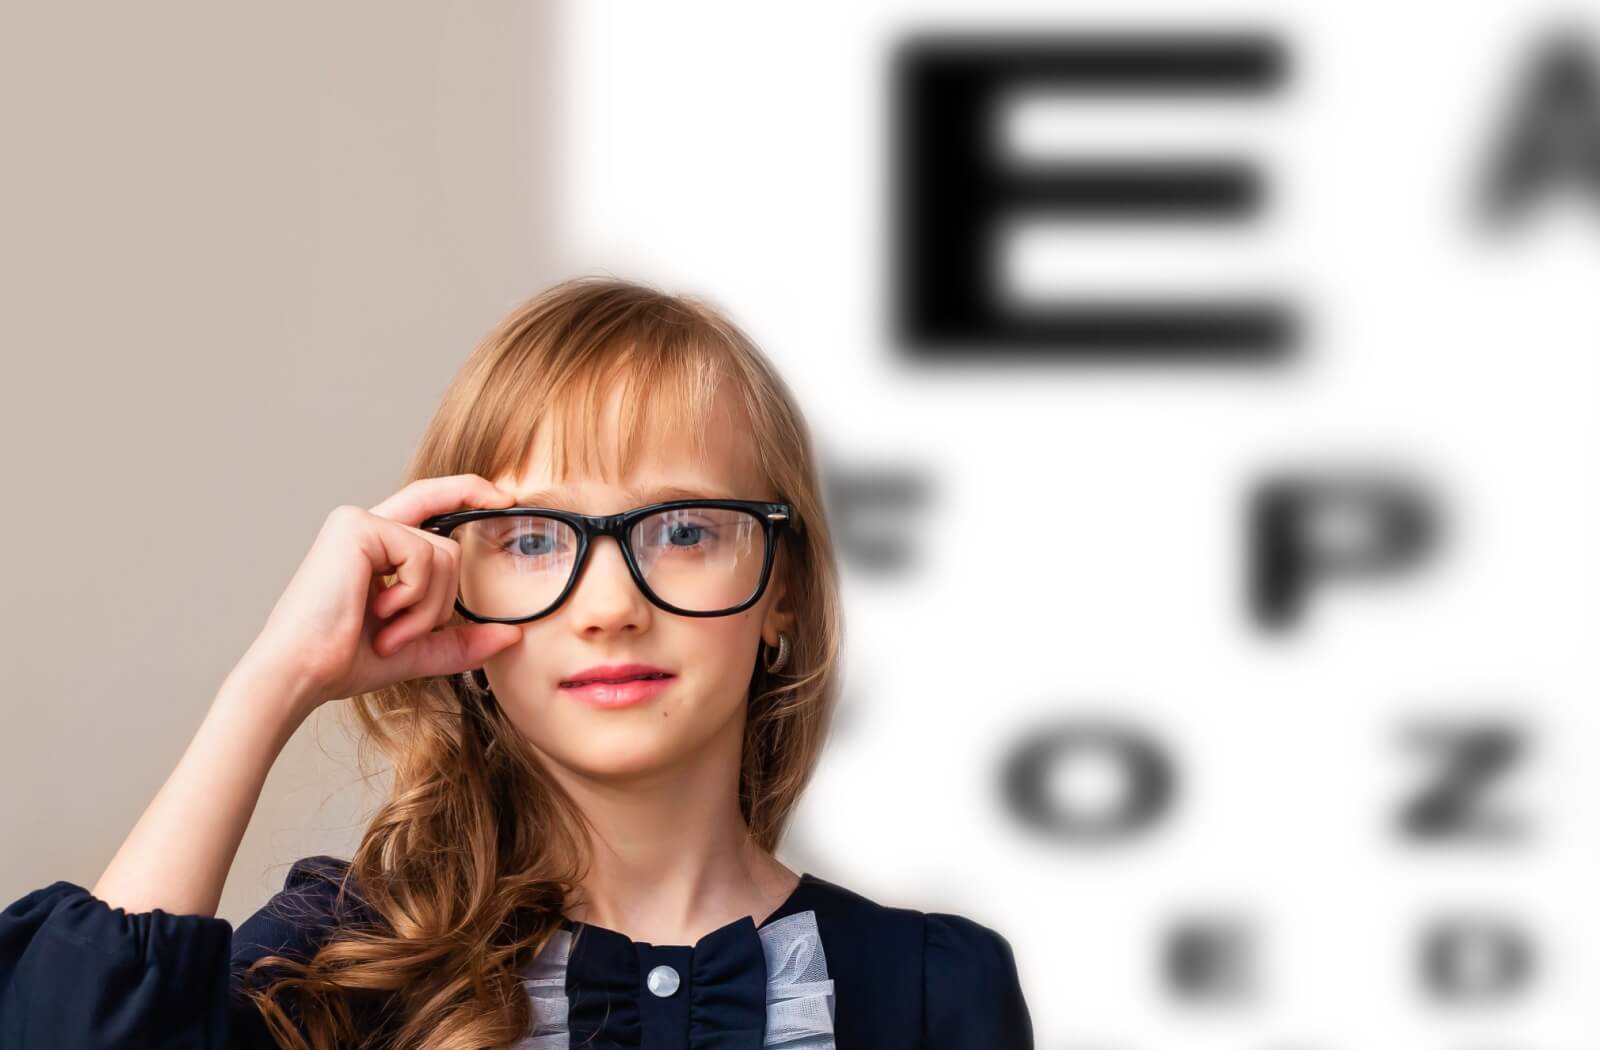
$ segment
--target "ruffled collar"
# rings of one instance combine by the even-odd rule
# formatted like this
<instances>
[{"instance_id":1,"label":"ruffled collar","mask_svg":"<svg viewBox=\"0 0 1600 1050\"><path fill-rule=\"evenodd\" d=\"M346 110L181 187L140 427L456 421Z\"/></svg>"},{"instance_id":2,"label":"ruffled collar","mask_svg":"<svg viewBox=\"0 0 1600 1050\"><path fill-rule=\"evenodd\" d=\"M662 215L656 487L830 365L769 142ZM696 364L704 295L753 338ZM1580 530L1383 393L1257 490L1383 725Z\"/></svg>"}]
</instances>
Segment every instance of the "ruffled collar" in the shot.
<instances>
[{"instance_id":1,"label":"ruffled collar","mask_svg":"<svg viewBox=\"0 0 1600 1050\"><path fill-rule=\"evenodd\" d=\"M817 879L807 872L789 897L759 925L747 915L705 934L692 945L657 945L636 941L613 929L565 918L537 957L521 971L534 1011L535 1025L516 1050L565 1050L580 1046L593 1050L639 1050L649 1031L650 1045L695 1050L833 1050L834 991L813 907Z\"/></svg>"}]
</instances>

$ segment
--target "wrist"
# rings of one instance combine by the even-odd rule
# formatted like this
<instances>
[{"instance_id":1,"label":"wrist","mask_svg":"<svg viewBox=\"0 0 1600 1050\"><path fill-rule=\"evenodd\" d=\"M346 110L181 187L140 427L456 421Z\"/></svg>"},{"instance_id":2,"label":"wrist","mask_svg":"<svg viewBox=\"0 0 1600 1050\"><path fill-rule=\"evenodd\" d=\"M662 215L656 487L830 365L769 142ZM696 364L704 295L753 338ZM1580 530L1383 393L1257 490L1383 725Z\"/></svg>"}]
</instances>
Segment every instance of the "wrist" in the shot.
<instances>
[{"instance_id":1,"label":"wrist","mask_svg":"<svg viewBox=\"0 0 1600 1050\"><path fill-rule=\"evenodd\" d=\"M217 701L281 724L288 735L321 703L316 685L298 671L279 662L262 659L252 647L229 673L218 693Z\"/></svg>"}]
</instances>

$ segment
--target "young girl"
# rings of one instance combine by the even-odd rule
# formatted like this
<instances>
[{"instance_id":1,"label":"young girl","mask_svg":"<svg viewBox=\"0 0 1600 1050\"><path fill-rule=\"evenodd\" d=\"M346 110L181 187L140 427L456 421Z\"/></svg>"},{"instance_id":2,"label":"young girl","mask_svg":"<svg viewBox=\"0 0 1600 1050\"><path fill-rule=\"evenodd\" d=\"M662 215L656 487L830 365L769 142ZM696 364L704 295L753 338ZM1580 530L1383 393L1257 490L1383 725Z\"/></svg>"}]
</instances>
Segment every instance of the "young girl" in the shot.
<instances>
[{"instance_id":1,"label":"young girl","mask_svg":"<svg viewBox=\"0 0 1600 1050\"><path fill-rule=\"evenodd\" d=\"M0 1045L9 1050L91 1047L335 1047L695 1050L1032 1050L1033 1032L1008 941L970 918L883 905L811 872L794 873L773 856L821 753L839 686L842 627L835 559L809 430L787 386L745 334L705 302L610 278L583 277L555 286L518 307L471 354L421 439L402 489L374 507L336 507L255 641L229 675L180 763L91 891L66 880L30 892L0 913ZM293 863L284 887L237 929L215 915L223 883L268 771L297 726L323 702L348 697L364 738L391 761L393 788L348 861L318 854Z\"/></svg>"}]
</instances>

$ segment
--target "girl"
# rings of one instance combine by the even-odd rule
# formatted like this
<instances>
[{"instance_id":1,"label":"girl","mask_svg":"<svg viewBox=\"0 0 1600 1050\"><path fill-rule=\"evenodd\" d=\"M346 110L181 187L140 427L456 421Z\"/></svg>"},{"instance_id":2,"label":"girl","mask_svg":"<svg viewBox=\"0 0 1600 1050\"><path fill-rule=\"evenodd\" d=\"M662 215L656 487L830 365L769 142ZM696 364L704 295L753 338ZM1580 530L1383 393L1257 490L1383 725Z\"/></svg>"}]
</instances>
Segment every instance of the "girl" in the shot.
<instances>
[{"instance_id":1,"label":"girl","mask_svg":"<svg viewBox=\"0 0 1600 1050\"><path fill-rule=\"evenodd\" d=\"M518 307L480 343L452 383L408 466L408 484L373 508L336 507L258 636L226 679L186 754L92 890L64 880L31 892L0 913L0 1045L7 1050L90 1047L375 1047L636 1050L914 1050L1032 1050L1033 1033L1010 947L1000 934L963 916L882 905L812 872L792 872L773 855L819 757L839 687L842 625L835 560L809 430L786 384L740 328L702 301L611 278L583 277L555 286ZM364 738L392 763L393 788L348 861L318 854L293 863L283 889L236 929L214 915L225 878L268 771L297 726L322 703L347 696Z\"/></svg>"}]
</instances>

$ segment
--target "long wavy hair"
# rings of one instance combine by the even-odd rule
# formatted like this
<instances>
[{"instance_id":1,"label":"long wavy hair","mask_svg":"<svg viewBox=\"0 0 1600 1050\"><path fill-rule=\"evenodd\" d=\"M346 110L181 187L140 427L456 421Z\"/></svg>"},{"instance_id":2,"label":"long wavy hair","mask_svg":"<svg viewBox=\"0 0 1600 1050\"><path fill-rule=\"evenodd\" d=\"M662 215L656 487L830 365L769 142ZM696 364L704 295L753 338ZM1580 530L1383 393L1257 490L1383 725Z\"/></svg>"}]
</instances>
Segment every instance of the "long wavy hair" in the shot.
<instances>
[{"instance_id":1,"label":"long wavy hair","mask_svg":"<svg viewBox=\"0 0 1600 1050\"><path fill-rule=\"evenodd\" d=\"M281 1045L303 1050L361 1045L410 1050L508 1048L531 1031L534 1013L517 971L545 946L590 864L580 811L540 764L492 697L465 689L458 675L409 680L351 698L359 766L368 778L379 753L392 769L392 785L339 881L338 901L359 900L361 921L340 921L305 963L276 954L259 960L248 971L276 978L245 990ZM800 529L789 534L778 563L796 623L789 663L772 675L753 651L738 801L754 844L773 854L820 757L840 689L843 625L834 550L811 435L794 396L763 352L727 316L704 300L612 277L584 276L562 282L521 303L485 336L450 383L407 468L405 480L472 472L490 478L525 470L536 427L551 426L553 474L564 478L574 462L597 463L596 408L616 380L625 383L618 447L627 472L655 427L701 436L721 383L733 383L748 420L751 450L775 498L792 504ZM352 1002L384 1004L382 1031L355 1032Z\"/></svg>"}]
</instances>

